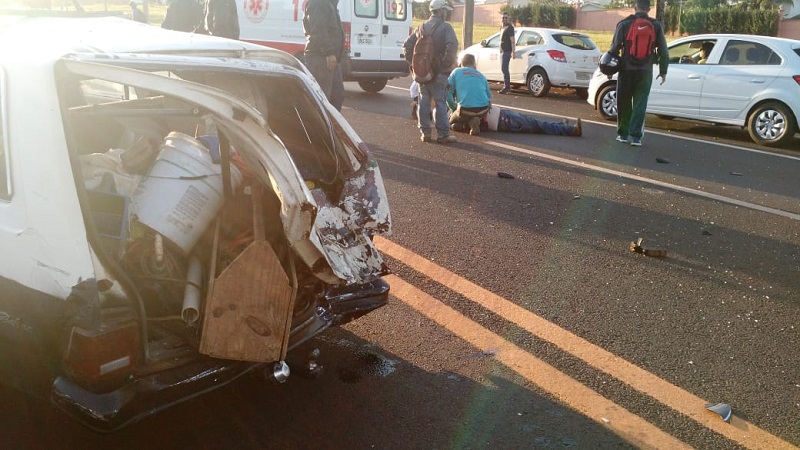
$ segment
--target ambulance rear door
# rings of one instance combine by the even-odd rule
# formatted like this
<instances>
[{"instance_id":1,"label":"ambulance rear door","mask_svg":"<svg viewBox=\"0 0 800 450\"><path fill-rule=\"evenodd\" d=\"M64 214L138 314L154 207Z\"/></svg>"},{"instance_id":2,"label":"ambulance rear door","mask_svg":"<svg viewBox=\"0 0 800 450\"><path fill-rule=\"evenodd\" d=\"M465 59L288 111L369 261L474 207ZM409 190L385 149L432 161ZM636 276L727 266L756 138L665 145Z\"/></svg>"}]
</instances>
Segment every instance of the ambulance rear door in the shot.
<instances>
[{"instance_id":1,"label":"ambulance rear door","mask_svg":"<svg viewBox=\"0 0 800 450\"><path fill-rule=\"evenodd\" d=\"M408 66L403 57L403 44L408 36L411 24L410 0L341 0L349 5L339 4L343 22L350 18L350 56L351 60L350 73L356 77L365 77L370 73L388 78L403 76L408 73ZM352 8L352 15L345 10Z\"/></svg>"},{"instance_id":2,"label":"ambulance rear door","mask_svg":"<svg viewBox=\"0 0 800 450\"><path fill-rule=\"evenodd\" d=\"M381 0L383 8L382 27L381 34L382 38L381 49L381 60L394 66L398 60L406 64L403 55L403 44L409 35L412 24L411 0ZM384 67L385 71L392 71L397 67ZM400 70L406 69L403 65L399 65Z\"/></svg>"},{"instance_id":3,"label":"ambulance rear door","mask_svg":"<svg viewBox=\"0 0 800 450\"><path fill-rule=\"evenodd\" d=\"M375 74L380 72L382 29L382 23L381 2L388 0L341 0L340 8L343 24L347 21L346 16L350 15L350 74L352 78L359 78L364 74ZM348 14L351 7L352 13ZM347 25L344 30L347 31Z\"/></svg>"}]
</instances>

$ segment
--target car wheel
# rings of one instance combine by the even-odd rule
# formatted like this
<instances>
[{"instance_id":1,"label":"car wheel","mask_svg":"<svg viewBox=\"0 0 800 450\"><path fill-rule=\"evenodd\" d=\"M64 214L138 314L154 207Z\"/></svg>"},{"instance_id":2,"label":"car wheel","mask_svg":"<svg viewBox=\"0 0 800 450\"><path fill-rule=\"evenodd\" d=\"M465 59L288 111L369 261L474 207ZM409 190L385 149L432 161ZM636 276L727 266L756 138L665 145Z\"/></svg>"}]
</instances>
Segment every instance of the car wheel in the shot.
<instances>
[{"instance_id":1,"label":"car wheel","mask_svg":"<svg viewBox=\"0 0 800 450\"><path fill-rule=\"evenodd\" d=\"M766 102L753 109L749 115L747 128L751 138L756 144L767 146L778 146L786 144L792 139L797 130L796 120L790 109L784 104L777 102Z\"/></svg>"},{"instance_id":2,"label":"car wheel","mask_svg":"<svg viewBox=\"0 0 800 450\"><path fill-rule=\"evenodd\" d=\"M588 88L575 88L575 92L578 97L583 100L586 100L588 97Z\"/></svg>"},{"instance_id":3,"label":"car wheel","mask_svg":"<svg viewBox=\"0 0 800 450\"><path fill-rule=\"evenodd\" d=\"M358 81L359 86L365 91L371 93L376 93L384 89L387 84L388 79L370 79L366 80L362 80Z\"/></svg>"},{"instance_id":4,"label":"car wheel","mask_svg":"<svg viewBox=\"0 0 800 450\"><path fill-rule=\"evenodd\" d=\"M616 120L618 112L617 105L616 83L612 83L607 85L600 90L596 100L597 109L602 117L607 120Z\"/></svg>"},{"instance_id":5,"label":"car wheel","mask_svg":"<svg viewBox=\"0 0 800 450\"><path fill-rule=\"evenodd\" d=\"M527 80L527 86L530 93L536 97L544 97L549 91L551 86L546 72L540 68L535 68L530 73Z\"/></svg>"}]
</instances>

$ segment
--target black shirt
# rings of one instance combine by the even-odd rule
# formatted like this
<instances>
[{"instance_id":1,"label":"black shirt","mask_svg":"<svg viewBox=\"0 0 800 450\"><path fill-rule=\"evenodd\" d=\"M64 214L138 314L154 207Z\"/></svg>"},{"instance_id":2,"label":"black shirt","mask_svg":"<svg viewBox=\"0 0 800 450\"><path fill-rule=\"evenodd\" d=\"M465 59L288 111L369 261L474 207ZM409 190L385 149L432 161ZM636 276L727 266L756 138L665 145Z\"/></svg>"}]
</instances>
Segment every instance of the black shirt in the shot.
<instances>
[{"instance_id":1,"label":"black shirt","mask_svg":"<svg viewBox=\"0 0 800 450\"><path fill-rule=\"evenodd\" d=\"M513 26L509 24L502 29L501 36L501 40L500 47L503 52L512 51L512 41L515 35L515 30Z\"/></svg>"}]
</instances>

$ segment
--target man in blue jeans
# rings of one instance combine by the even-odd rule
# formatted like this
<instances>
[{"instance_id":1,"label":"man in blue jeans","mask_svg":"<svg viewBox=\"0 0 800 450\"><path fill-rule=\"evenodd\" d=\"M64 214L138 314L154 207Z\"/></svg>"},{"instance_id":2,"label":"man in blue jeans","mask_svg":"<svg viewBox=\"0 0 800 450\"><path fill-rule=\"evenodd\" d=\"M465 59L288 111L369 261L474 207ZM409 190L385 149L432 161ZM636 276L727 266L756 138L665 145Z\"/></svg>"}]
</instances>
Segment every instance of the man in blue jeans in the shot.
<instances>
[{"instance_id":1,"label":"man in blue jeans","mask_svg":"<svg viewBox=\"0 0 800 450\"><path fill-rule=\"evenodd\" d=\"M453 143L457 141L450 131L446 101L447 83L447 78L450 72L455 66L456 56L458 48L458 40L452 27L447 21L453 8L447 0L431 0L429 7L432 16L422 25L424 34L433 32L434 55L433 68L437 74L432 80L419 86L419 98L417 118L422 142L432 142L431 101L435 102L435 124L437 132L436 142L442 144ZM412 33L404 43L405 58L410 64L413 56L413 50L417 40L416 33Z\"/></svg>"},{"instance_id":2,"label":"man in blue jeans","mask_svg":"<svg viewBox=\"0 0 800 450\"><path fill-rule=\"evenodd\" d=\"M629 16L618 23L613 38L610 52L619 56L621 51L620 69L617 81L617 102L618 112L617 141L635 146L642 146L646 109L653 78L653 62L659 61L659 77L664 84L669 62L666 40L661 23L647 16L650 9L650 0L636 0L635 14ZM654 42L651 43L649 55L640 59L631 56L631 48L640 45L629 40L629 31L640 18L646 20L652 25ZM644 24L638 26L648 27Z\"/></svg>"},{"instance_id":3,"label":"man in blue jeans","mask_svg":"<svg viewBox=\"0 0 800 450\"><path fill-rule=\"evenodd\" d=\"M503 27L501 33L500 46L501 58L502 56L501 70L503 75L504 87L499 93L502 94L510 94L510 72L509 70L510 60L515 58L515 30L512 24L510 23L508 14L503 14L502 19L502 23Z\"/></svg>"}]
</instances>

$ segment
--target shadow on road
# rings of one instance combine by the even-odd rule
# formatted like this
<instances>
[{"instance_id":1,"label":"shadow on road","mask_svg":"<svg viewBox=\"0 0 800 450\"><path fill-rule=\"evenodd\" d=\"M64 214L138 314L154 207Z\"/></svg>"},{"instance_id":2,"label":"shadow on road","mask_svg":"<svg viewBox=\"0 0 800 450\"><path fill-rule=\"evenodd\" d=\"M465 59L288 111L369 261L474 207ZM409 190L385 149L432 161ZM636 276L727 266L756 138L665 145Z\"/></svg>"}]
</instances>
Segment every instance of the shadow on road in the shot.
<instances>
[{"instance_id":1,"label":"shadow on road","mask_svg":"<svg viewBox=\"0 0 800 450\"><path fill-rule=\"evenodd\" d=\"M1 441L4 448L27 449L109 448L124 449L187 448L219 449L357 449L512 448L632 448L603 427L533 392L505 372L489 373L482 384L450 370L436 373L423 370L346 330L336 328L314 343L322 350L325 373L315 381L292 376L284 386L245 378L222 389L170 409L110 435L96 434L45 405L4 388L0 389L3 406L0 415L5 430ZM488 359L477 351L474 359Z\"/></svg>"}]
</instances>

